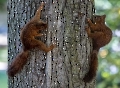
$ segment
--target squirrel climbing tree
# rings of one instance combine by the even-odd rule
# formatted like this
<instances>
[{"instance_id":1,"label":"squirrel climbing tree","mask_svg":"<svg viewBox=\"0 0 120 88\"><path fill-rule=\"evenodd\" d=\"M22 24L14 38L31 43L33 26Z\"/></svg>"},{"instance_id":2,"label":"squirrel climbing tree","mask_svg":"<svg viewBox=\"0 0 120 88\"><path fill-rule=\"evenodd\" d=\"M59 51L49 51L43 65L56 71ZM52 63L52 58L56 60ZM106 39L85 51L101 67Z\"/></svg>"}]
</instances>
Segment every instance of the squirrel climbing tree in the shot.
<instances>
[{"instance_id":1,"label":"squirrel climbing tree","mask_svg":"<svg viewBox=\"0 0 120 88\"><path fill-rule=\"evenodd\" d=\"M100 16L96 15L95 17L94 15L95 23L91 23L93 22L89 19L87 19L88 25L87 27L86 25L86 29L88 36L88 37L92 38L93 48L93 52L92 50L89 66L89 70L87 74L85 76L83 80L86 82L90 82L93 78L94 77L96 76L96 73L98 65L98 60L97 56L99 49L109 43L112 38L112 33L111 29L106 26L105 23L105 19L106 15Z\"/></svg>"},{"instance_id":2,"label":"squirrel climbing tree","mask_svg":"<svg viewBox=\"0 0 120 88\"><path fill-rule=\"evenodd\" d=\"M42 3L39 8L36 12L35 15L31 20L31 21L28 22L21 30L20 38L22 42L23 46L23 51L22 49L21 53L19 53L12 63L8 69L8 75L13 77L14 75L20 71L27 62L29 51L32 49L37 48L46 52L48 52L53 49L55 45L52 44L50 47L47 47L43 42L36 39L36 37L40 37L44 34L40 33L39 32L39 31L44 30L47 28L47 23L44 22L40 20L41 10L43 9L44 5L44 3Z\"/></svg>"}]
</instances>

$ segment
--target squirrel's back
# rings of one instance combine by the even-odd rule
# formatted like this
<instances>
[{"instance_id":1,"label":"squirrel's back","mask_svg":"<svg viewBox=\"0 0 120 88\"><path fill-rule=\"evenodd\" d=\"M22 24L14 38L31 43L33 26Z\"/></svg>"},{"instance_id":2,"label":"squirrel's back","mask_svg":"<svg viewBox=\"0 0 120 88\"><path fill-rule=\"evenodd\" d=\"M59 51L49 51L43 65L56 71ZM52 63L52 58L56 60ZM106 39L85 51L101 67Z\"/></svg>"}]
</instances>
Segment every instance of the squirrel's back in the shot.
<instances>
[{"instance_id":1,"label":"squirrel's back","mask_svg":"<svg viewBox=\"0 0 120 88\"><path fill-rule=\"evenodd\" d=\"M102 34L103 33L102 37L101 35L97 38L93 38L93 48L95 49L100 48L106 45L111 41L112 35L112 31L109 29L111 28L109 28L104 24L105 25L101 26L102 27L101 30Z\"/></svg>"}]
</instances>

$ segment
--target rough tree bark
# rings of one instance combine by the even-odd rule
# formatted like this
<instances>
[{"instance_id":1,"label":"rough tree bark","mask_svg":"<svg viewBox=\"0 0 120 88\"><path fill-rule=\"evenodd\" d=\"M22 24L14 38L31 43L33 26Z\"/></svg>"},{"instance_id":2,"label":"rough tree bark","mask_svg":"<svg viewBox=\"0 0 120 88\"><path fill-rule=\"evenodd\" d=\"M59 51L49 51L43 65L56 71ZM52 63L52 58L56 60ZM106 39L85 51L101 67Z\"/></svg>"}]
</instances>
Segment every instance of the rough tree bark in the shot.
<instances>
[{"instance_id":1,"label":"rough tree bark","mask_svg":"<svg viewBox=\"0 0 120 88\"><path fill-rule=\"evenodd\" d=\"M34 49L30 52L29 60L25 66L24 66L23 70L14 77L13 78L9 77L9 83L8 81L9 88L94 88L95 86L95 80L94 80L90 83L83 83L82 79L89 68L88 65L89 60L90 52L92 48L91 45L91 41L88 37L85 31L85 26L86 24L85 19L87 18L91 18L94 13L94 1L92 0L8 0L8 62L9 60L8 67L11 63L11 62L14 58L20 51L22 46L20 39L20 30L24 25L26 23L33 17L35 12L39 6L41 2L42 1L46 2L45 6L45 10L44 10L42 15L42 19L48 22L48 27L47 31L42 31L47 35L41 38L41 40L45 42L47 44L55 43L56 44L56 48L52 51L48 53L45 53L42 51Z\"/></svg>"}]
</instances>

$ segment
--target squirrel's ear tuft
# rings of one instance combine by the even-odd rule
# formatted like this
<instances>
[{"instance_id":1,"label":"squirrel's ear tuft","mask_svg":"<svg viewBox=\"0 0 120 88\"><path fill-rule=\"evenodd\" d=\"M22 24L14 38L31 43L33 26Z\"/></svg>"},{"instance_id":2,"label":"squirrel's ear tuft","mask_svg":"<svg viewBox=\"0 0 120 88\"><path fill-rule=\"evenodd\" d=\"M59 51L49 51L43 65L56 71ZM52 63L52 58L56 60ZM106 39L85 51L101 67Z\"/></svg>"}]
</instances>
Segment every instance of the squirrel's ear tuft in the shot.
<instances>
[{"instance_id":1,"label":"squirrel's ear tuft","mask_svg":"<svg viewBox=\"0 0 120 88\"><path fill-rule=\"evenodd\" d=\"M106 15L101 16L104 18L106 18Z\"/></svg>"}]
</instances>

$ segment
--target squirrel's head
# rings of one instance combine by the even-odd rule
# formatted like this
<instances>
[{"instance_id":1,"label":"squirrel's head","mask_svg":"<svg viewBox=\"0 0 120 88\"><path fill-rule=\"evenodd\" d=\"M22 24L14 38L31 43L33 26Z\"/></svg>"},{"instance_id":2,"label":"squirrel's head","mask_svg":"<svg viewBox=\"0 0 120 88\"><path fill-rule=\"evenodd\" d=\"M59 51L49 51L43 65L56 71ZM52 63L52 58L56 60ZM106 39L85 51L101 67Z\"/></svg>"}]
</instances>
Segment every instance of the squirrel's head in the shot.
<instances>
[{"instance_id":1,"label":"squirrel's head","mask_svg":"<svg viewBox=\"0 0 120 88\"><path fill-rule=\"evenodd\" d=\"M35 23L36 28L40 30L42 30L46 29L48 25L46 25L48 24L42 21L39 21Z\"/></svg>"},{"instance_id":2,"label":"squirrel's head","mask_svg":"<svg viewBox=\"0 0 120 88\"><path fill-rule=\"evenodd\" d=\"M98 16L100 15L95 15L94 18L95 23L105 23L105 21L106 15Z\"/></svg>"},{"instance_id":3,"label":"squirrel's head","mask_svg":"<svg viewBox=\"0 0 120 88\"><path fill-rule=\"evenodd\" d=\"M27 23L25 27L29 29L40 30L45 30L47 27L47 23L46 23L42 21L31 21Z\"/></svg>"}]
</instances>

